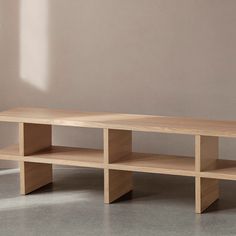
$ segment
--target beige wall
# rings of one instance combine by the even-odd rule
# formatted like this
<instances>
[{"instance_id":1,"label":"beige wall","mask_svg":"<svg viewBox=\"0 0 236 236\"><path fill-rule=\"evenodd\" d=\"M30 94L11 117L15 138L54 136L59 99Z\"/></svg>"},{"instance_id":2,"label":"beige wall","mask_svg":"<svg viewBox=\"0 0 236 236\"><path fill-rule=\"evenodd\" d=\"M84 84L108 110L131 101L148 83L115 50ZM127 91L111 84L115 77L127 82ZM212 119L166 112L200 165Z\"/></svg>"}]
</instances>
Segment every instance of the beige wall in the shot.
<instances>
[{"instance_id":1,"label":"beige wall","mask_svg":"<svg viewBox=\"0 0 236 236\"><path fill-rule=\"evenodd\" d=\"M91 111L102 111L200 117L219 119L236 119L236 96L235 92L236 82L236 0L230 0L47 0L0 0L0 110L17 106L38 106L68 108L74 108ZM178 136L135 133L135 150L151 152L172 153L188 155L193 153L193 138L184 136ZM98 147L102 146L101 131L96 130L56 128L54 142L60 144ZM6 126L0 123L0 146L16 140L17 128L11 125ZM222 145L222 155L233 158L236 144L235 140L225 140ZM1 166L10 166L5 161Z\"/></svg>"}]
</instances>

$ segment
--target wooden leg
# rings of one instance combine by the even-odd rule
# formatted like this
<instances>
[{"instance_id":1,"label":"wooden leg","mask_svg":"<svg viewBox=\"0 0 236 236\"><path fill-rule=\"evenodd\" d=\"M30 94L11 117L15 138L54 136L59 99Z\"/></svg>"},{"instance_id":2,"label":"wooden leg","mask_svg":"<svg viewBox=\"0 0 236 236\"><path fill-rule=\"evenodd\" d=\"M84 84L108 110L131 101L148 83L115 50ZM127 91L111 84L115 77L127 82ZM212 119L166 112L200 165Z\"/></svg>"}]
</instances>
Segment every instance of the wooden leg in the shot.
<instances>
[{"instance_id":1,"label":"wooden leg","mask_svg":"<svg viewBox=\"0 0 236 236\"><path fill-rule=\"evenodd\" d=\"M19 123L19 149L20 155L24 156L31 155L38 151L51 147L52 134L52 130L50 125L31 124L25 123ZM35 163L27 162L20 162L20 190L21 194L27 194L39 188L52 182L52 165L50 164Z\"/></svg>"},{"instance_id":2,"label":"wooden leg","mask_svg":"<svg viewBox=\"0 0 236 236\"><path fill-rule=\"evenodd\" d=\"M104 169L104 203L110 203L121 197L123 195L131 191L133 187L132 178L132 172L116 170L110 170L109 167L109 163L117 162L121 159L128 155L132 152L132 131L115 130L109 129L104 129L104 164L108 164L108 168Z\"/></svg>"},{"instance_id":3,"label":"wooden leg","mask_svg":"<svg viewBox=\"0 0 236 236\"><path fill-rule=\"evenodd\" d=\"M195 182L195 187L196 213L201 213L205 210L213 203L218 199L219 199L219 180L206 178L196 177Z\"/></svg>"},{"instance_id":4,"label":"wooden leg","mask_svg":"<svg viewBox=\"0 0 236 236\"><path fill-rule=\"evenodd\" d=\"M115 170L111 170L105 169L104 172L104 203L110 203L116 200L122 196L123 195L129 192L133 189L132 172Z\"/></svg>"},{"instance_id":5,"label":"wooden leg","mask_svg":"<svg viewBox=\"0 0 236 236\"><path fill-rule=\"evenodd\" d=\"M27 162L21 162L20 165L20 190L21 194L27 194L39 188L52 182L52 165L50 164L33 163Z\"/></svg>"}]
</instances>

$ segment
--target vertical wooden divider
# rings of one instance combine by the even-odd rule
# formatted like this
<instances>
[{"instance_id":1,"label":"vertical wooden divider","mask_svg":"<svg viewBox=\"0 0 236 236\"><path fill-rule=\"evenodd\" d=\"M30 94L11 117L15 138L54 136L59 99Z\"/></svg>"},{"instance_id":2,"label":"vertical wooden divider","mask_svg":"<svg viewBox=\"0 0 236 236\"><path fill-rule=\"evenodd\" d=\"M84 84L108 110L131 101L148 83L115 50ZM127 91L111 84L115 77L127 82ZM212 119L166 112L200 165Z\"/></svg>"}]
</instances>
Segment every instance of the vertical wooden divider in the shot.
<instances>
[{"instance_id":1,"label":"vertical wooden divider","mask_svg":"<svg viewBox=\"0 0 236 236\"><path fill-rule=\"evenodd\" d=\"M19 149L20 155L24 156L31 155L36 152L45 149L50 148L52 143L52 129L51 125L32 124L26 123L19 123ZM52 164L48 164L36 163L21 161L20 164L20 190L21 194L27 194L43 186L52 182Z\"/></svg>"},{"instance_id":2,"label":"vertical wooden divider","mask_svg":"<svg viewBox=\"0 0 236 236\"><path fill-rule=\"evenodd\" d=\"M104 162L105 166L104 171L104 203L110 203L116 200L133 189L132 172L127 171L115 170L109 170L109 163L113 163L128 155L132 153L132 131L107 129L104 129Z\"/></svg>"},{"instance_id":3,"label":"vertical wooden divider","mask_svg":"<svg viewBox=\"0 0 236 236\"><path fill-rule=\"evenodd\" d=\"M200 173L201 171L205 171L213 169L216 167L216 162L218 158L219 154L219 141L218 137L195 135L195 163L196 173ZM204 178L196 175L195 182L195 209L196 213L202 213L206 209L219 198L219 180L215 179L208 178Z\"/></svg>"}]
</instances>

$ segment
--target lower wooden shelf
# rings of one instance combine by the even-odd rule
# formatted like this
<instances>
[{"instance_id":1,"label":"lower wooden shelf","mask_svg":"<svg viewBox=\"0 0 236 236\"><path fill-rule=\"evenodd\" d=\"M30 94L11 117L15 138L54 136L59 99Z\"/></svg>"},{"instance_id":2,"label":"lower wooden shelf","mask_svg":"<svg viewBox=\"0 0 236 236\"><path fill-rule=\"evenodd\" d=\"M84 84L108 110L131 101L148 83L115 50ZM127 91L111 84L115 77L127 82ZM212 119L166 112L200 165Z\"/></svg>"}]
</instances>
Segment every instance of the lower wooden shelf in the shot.
<instances>
[{"instance_id":1,"label":"lower wooden shelf","mask_svg":"<svg viewBox=\"0 0 236 236\"><path fill-rule=\"evenodd\" d=\"M110 169L119 170L134 171L141 172L156 173L160 173L174 175L191 176L195 176L195 162L194 158L190 157L167 155L150 154L142 153L132 153L131 155L127 156L115 163L110 164L109 167Z\"/></svg>"},{"instance_id":2,"label":"lower wooden shelf","mask_svg":"<svg viewBox=\"0 0 236 236\"><path fill-rule=\"evenodd\" d=\"M18 145L13 145L0 150L0 159L2 160L25 161L39 163L43 163L63 165L78 166L83 167L100 168L104 168L103 163L103 152L102 150L82 148L78 148L58 146L52 146L51 148L40 151L32 155L28 156L19 156L19 149Z\"/></svg>"}]
</instances>

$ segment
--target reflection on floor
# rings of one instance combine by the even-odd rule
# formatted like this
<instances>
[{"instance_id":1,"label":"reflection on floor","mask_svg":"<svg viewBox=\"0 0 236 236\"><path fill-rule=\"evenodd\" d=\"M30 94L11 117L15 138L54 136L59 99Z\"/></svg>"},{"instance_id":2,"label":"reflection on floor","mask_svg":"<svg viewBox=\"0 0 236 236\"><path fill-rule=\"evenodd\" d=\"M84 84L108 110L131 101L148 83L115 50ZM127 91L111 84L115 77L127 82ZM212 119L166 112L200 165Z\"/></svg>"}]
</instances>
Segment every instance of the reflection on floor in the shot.
<instances>
[{"instance_id":1,"label":"reflection on floor","mask_svg":"<svg viewBox=\"0 0 236 236\"><path fill-rule=\"evenodd\" d=\"M194 214L194 179L190 177L181 177L151 174L135 174L134 179L135 186L132 197L127 198L110 205L103 205L103 172L100 170L91 170L76 168L70 168L66 169L54 169L54 183L26 196L20 196L18 192L19 188L19 175L18 170L0 170L0 235L45 235L43 236L52 235L84 235L103 235L107 236L114 235L153 235L164 236L207 235L236 235L236 227L235 223L236 213L236 182L224 181L221 184L222 193L221 198L216 204L209 208L205 214L200 215Z\"/></svg>"}]
</instances>

